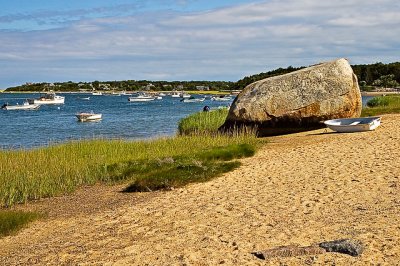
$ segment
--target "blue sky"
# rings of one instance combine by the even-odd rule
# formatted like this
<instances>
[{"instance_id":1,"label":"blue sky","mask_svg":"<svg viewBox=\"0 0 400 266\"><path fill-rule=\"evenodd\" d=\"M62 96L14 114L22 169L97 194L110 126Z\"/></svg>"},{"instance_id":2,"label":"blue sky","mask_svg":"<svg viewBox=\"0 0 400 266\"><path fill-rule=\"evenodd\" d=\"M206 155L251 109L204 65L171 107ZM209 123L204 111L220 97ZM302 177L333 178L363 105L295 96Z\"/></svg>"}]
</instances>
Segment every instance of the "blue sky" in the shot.
<instances>
[{"instance_id":1,"label":"blue sky","mask_svg":"<svg viewBox=\"0 0 400 266\"><path fill-rule=\"evenodd\" d=\"M83 1L39 0L0 0L0 89L29 82L79 81L140 79L157 80L237 80L245 76L281 67L309 65L342 57L348 58L351 64L399 61L400 35L400 2L396 0L349 0L345 1L293 0L246 1L147 0L138 1L126 0L87 0Z\"/></svg>"}]
</instances>

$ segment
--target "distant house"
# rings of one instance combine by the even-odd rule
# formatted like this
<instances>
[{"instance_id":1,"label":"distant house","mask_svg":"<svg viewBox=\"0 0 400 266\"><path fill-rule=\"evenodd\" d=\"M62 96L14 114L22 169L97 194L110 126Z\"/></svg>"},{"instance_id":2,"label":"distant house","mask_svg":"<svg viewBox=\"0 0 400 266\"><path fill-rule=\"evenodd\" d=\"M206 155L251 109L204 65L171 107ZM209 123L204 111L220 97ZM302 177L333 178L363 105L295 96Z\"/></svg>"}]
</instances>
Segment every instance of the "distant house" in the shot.
<instances>
[{"instance_id":1,"label":"distant house","mask_svg":"<svg viewBox=\"0 0 400 266\"><path fill-rule=\"evenodd\" d=\"M184 88L184 86L182 85L178 85L176 88L176 90L183 90Z\"/></svg>"},{"instance_id":2,"label":"distant house","mask_svg":"<svg viewBox=\"0 0 400 266\"><path fill-rule=\"evenodd\" d=\"M196 90L203 91L209 91L209 89L210 91L209 86L196 86Z\"/></svg>"}]
</instances>

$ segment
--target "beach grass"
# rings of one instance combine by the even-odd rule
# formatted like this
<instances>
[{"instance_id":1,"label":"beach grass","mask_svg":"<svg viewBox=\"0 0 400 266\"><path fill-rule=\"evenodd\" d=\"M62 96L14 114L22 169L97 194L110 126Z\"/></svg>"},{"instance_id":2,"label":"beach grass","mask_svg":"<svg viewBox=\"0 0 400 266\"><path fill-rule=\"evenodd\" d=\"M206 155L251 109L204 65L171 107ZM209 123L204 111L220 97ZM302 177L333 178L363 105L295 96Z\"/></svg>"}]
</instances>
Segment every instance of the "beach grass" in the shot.
<instances>
[{"instance_id":1,"label":"beach grass","mask_svg":"<svg viewBox=\"0 0 400 266\"><path fill-rule=\"evenodd\" d=\"M380 96L373 98L367 102L367 106L363 108L361 116L374 116L383 114L396 113L400 113L400 96L398 95L389 95L387 96Z\"/></svg>"},{"instance_id":2,"label":"beach grass","mask_svg":"<svg viewBox=\"0 0 400 266\"><path fill-rule=\"evenodd\" d=\"M141 141L105 140L98 140L76 141L58 145L29 150L0 150L0 205L7 206L36 199L69 193L74 191L78 186L94 184L100 182L112 183L124 180L139 178L137 174L133 175L117 174L117 170L124 174L130 172L133 165L144 165L143 176L152 169L158 167L158 162L167 161L171 158L176 162L172 166L176 168L180 165L185 166L204 156L204 151L223 148L232 145L240 145L247 144L255 147L258 141L255 136L248 134L237 134L233 136L225 136L220 134L192 136L184 136ZM219 164L220 160L209 161ZM168 173L164 173L163 177L168 177Z\"/></svg>"},{"instance_id":3,"label":"beach grass","mask_svg":"<svg viewBox=\"0 0 400 266\"><path fill-rule=\"evenodd\" d=\"M8 210L0 210L0 237L6 236L11 234L17 231L22 228L29 223L39 218L40 216L38 213L34 212L12 211Z\"/></svg>"},{"instance_id":4,"label":"beach grass","mask_svg":"<svg viewBox=\"0 0 400 266\"><path fill-rule=\"evenodd\" d=\"M195 113L181 120L178 125L178 133L181 135L189 135L214 134L218 132L218 128L224 123L228 114L229 110L228 108L222 108L220 109L214 110L207 112L201 112Z\"/></svg>"}]
</instances>

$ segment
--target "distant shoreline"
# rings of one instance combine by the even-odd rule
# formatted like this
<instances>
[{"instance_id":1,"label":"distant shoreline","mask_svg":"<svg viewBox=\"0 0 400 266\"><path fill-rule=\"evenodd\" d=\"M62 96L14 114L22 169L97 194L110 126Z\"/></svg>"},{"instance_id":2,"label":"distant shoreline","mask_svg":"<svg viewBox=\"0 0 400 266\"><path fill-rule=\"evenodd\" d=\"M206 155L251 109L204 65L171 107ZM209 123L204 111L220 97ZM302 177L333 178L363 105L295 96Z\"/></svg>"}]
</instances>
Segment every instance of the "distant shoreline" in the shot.
<instances>
[{"instance_id":1,"label":"distant shoreline","mask_svg":"<svg viewBox=\"0 0 400 266\"><path fill-rule=\"evenodd\" d=\"M395 91L387 92L366 92L362 91L361 94L363 96L377 96L394 95L400 95L400 92L393 92Z\"/></svg>"}]
</instances>

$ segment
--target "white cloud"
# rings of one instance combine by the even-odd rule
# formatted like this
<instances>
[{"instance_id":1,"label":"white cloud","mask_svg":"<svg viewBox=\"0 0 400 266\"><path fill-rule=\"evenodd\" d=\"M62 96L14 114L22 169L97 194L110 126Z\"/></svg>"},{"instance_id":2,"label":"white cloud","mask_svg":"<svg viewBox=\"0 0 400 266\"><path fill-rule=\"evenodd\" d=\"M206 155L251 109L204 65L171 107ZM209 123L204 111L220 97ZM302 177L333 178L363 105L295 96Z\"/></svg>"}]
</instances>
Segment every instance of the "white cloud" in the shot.
<instances>
[{"instance_id":1,"label":"white cloud","mask_svg":"<svg viewBox=\"0 0 400 266\"><path fill-rule=\"evenodd\" d=\"M244 76L279 67L307 65L340 57L348 57L351 63L365 63L398 61L399 57L396 52L400 47L400 16L400 5L393 0L376 0L366 1L356 0L328 2L317 0L299 0L279 1L275 0L195 13L163 12L150 12L129 16L79 20L60 29L25 32L3 32L0 36L0 50L1 66L11 75L9 80L0 80L0 88L3 83L30 81L39 76L48 80L72 80L159 79L184 80L203 79L237 80ZM48 76L34 74L45 71ZM62 69L66 69L64 77Z\"/></svg>"}]
</instances>

